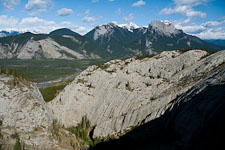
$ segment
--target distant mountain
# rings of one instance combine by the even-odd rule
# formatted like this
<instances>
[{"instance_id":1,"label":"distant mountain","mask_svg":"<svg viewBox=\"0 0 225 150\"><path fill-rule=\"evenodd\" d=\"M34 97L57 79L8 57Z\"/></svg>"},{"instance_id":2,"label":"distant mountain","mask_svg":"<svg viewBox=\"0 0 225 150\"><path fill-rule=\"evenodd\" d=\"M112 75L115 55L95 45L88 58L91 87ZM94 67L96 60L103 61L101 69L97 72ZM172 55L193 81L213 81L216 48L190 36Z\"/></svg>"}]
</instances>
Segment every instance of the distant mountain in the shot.
<instances>
[{"instance_id":1,"label":"distant mountain","mask_svg":"<svg viewBox=\"0 0 225 150\"><path fill-rule=\"evenodd\" d=\"M136 23L131 22L127 24L120 24L118 25L119 27L127 29L131 32L133 32L134 28L135 29L141 28L135 24Z\"/></svg>"},{"instance_id":2,"label":"distant mountain","mask_svg":"<svg viewBox=\"0 0 225 150\"><path fill-rule=\"evenodd\" d=\"M16 31L7 31L4 30L0 31L0 37L14 36L20 34L20 32Z\"/></svg>"},{"instance_id":3,"label":"distant mountain","mask_svg":"<svg viewBox=\"0 0 225 150\"><path fill-rule=\"evenodd\" d=\"M104 47L104 49L111 53L112 57L113 56L119 57L127 55L134 55L142 53L158 53L167 50L181 49L198 48L202 48L212 50L221 50L222 48L213 44L204 41L199 38L185 33L181 30L176 29L170 22L153 21L148 27L139 27L133 23L122 25L118 25L114 23L110 23L102 26L98 26L84 36L96 41L98 43Z\"/></svg>"},{"instance_id":4,"label":"distant mountain","mask_svg":"<svg viewBox=\"0 0 225 150\"><path fill-rule=\"evenodd\" d=\"M95 27L92 31L91 31L84 36L95 41L99 44L108 52L114 57L121 57L130 54L134 54L134 52L128 49L129 46L131 41L138 38L146 32L147 28L137 28L127 25L118 26L118 25L114 23L110 23L108 24Z\"/></svg>"},{"instance_id":5,"label":"distant mountain","mask_svg":"<svg viewBox=\"0 0 225 150\"><path fill-rule=\"evenodd\" d=\"M99 58L109 56L109 54L98 44L92 40L82 36L68 29L59 29L54 31L49 34L33 34L29 32L24 33L19 35L1 38L0 39L0 58L7 58L28 59L42 59L46 58L69 59L78 59Z\"/></svg>"},{"instance_id":6,"label":"distant mountain","mask_svg":"<svg viewBox=\"0 0 225 150\"><path fill-rule=\"evenodd\" d=\"M215 39L210 39L208 40L203 40L205 41L209 43L210 43L221 46L225 47L225 40L219 39L213 40Z\"/></svg>"},{"instance_id":7,"label":"distant mountain","mask_svg":"<svg viewBox=\"0 0 225 150\"><path fill-rule=\"evenodd\" d=\"M223 49L219 46L213 45L215 44L208 43L195 36L189 35L185 33L181 30L176 29L170 22L153 21L148 27L147 32L146 32L139 38L133 41L130 48L133 49L138 49L143 52L152 52L150 51L157 52L161 52L167 50L181 49L198 48L206 49L211 50L219 50Z\"/></svg>"},{"instance_id":8,"label":"distant mountain","mask_svg":"<svg viewBox=\"0 0 225 150\"><path fill-rule=\"evenodd\" d=\"M195 36L189 35L180 30L176 29L170 22L152 21L148 27L138 27L135 23L123 24L109 23L105 25L98 26L83 36L66 28L58 29L47 34L35 34L28 32L21 34L11 32L11 35L15 34L15 36L9 36L0 38L0 58L2 59L6 58L9 59L13 58L22 59L44 59L48 58L65 59L80 59L111 58L118 58L136 55L145 54L159 53L166 50L187 49L195 49L199 48L211 50L218 50L225 49L214 41L215 44L209 41L206 42ZM5 31L3 35L6 35Z\"/></svg>"},{"instance_id":9,"label":"distant mountain","mask_svg":"<svg viewBox=\"0 0 225 150\"><path fill-rule=\"evenodd\" d=\"M53 35L72 35L81 36L77 33L72 31L72 30L65 28L60 28L62 29L58 29L53 31L48 34Z\"/></svg>"}]
</instances>

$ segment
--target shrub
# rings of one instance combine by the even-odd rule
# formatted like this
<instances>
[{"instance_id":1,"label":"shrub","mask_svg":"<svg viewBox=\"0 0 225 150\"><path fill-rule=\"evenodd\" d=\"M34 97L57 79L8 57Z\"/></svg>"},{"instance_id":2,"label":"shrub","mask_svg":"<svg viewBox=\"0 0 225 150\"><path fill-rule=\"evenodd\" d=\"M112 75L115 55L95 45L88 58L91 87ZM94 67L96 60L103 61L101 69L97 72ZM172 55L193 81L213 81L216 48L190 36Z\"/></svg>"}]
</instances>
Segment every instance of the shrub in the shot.
<instances>
[{"instance_id":1,"label":"shrub","mask_svg":"<svg viewBox=\"0 0 225 150\"><path fill-rule=\"evenodd\" d=\"M106 70L109 66L109 64L99 64L101 65L97 65L97 67L103 69L101 70Z\"/></svg>"},{"instance_id":2,"label":"shrub","mask_svg":"<svg viewBox=\"0 0 225 150\"><path fill-rule=\"evenodd\" d=\"M47 102L48 102L52 100L56 97L58 93L62 91L65 87L66 86L71 82L71 80L67 80L61 83L57 83L57 84L42 88L39 89L46 103Z\"/></svg>"},{"instance_id":3,"label":"shrub","mask_svg":"<svg viewBox=\"0 0 225 150\"><path fill-rule=\"evenodd\" d=\"M155 56L155 54L150 54L152 55L140 55L135 57L136 60L141 60L145 58L151 58Z\"/></svg>"},{"instance_id":4,"label":"shrub","mask_svg":"<svg viewBox=\"0 0 225 150\"><path fill-rule=\"evenodd\" d=\"M125 85L126 90L130 91L134 91L133 90L130 85L128 81Z\"/></svg>"},{"instance_id":5,"label":"shrub","mask_svg":"<svg viewBox=\"0 0 225 150\"><path fill-rule=\"evenodd\" d=\"M59 135L59 129L60 127L57 121L58 120L53 120L52 127L52 134L58 137Z\"/></svg>"},{"instance_id":6,"label":"shrub","mask_svg":"<svg viewBox=\"0 0 225 150\"><path fill-rule=\"evenodd\" d=\"M19 137L17 137L16 142L14 146L14 150L22 150L20 141Z\"/></svg>"},{"instance_id":7,"label":"shrub","mask_svg":"<svg viewBox=\"0 0 225 150\"><path fill-rule=\"evenodd\" d=\"M90 123L90 122L87 118L87 116L83 116L85 117L82 117L81 123L80 123L75 127L71 127L66 129L77 136L75 137L77 137L85 141L90 141L89 132L91 128Z\"/></svg>"},{"instance_id":8,"label":"shrub","mask_svg":"<svg viewBox=\"0 0 225 150\"><path fill-rule=\"evenodd\" d=\"M17 71L16 69L12 68L8 68L0 67L0 74L13 75L13 76L22 80L28 80L28 77L25 75Z\"/></svg>"}]
</instances>

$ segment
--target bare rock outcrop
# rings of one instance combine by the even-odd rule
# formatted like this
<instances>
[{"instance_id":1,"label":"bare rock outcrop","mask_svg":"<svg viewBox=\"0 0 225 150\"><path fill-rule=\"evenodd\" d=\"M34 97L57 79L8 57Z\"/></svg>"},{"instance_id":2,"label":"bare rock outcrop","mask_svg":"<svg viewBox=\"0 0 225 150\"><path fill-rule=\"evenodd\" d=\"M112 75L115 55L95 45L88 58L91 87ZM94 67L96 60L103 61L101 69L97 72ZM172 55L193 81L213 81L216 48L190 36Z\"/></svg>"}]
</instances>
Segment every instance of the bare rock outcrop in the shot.
<instances>
[{"instance_id":1,"label":"bare rock outcrop","mask_svg":"<svg viewBox=\"0 0 225 150\"><path fill-rule=\"evenodd\" d=\"M186 92L208 75L215 71L216 68L225 62L225 51L221 51L214 54L210 55L205 51L199 50L192 50L187 52L173 51L165 51L160 54L150 58L139 59L131 58L123 61L121 60L114 60L99 66L91 66L83 72L71 83L51 102L48 105L57 120L66 126L73 126L80 122L81 118L86 115L91 122L94 127L94 136L99 136L103 137L114 134L117 135L133 128L134 127L150 121L162 115L170 105L171 101L180 95Z\"/></svg>"},{"instance_id":2,"label":"bare rock outcrop","mask_svg":"<svg viewBox=\"0 0 225 150\"><path fill-rule=\"evenodd\" d=\"M173 150L177 149L188 150L211 150L217 148L221 149L225 149L224 141L225 135L225 117L224 119L225 111L225 64L218 66L211 74L204 78L185 93L179 96L170 103L168 108L164 114L158 118L153 120L134 129L124 135L118 139L113 140L103 143L98 144L93 150L115 149L120 150L126 149L133 150L145 149L158 150Z\"/></svg>"},{"instance_id":3,"label":"bare rock outcrop","mask_svg":"<svg viewBox=\"0 0 225 150\"><path fill-rule=\"evenodd\" d=\"M0 74L0 120L1 122L0 127L0 131L1 135L0 142L4 149L12 149L17 139L23 145L24 145L26 149L57 149L57 140L50 139L51 133L49 129L53 121L53 117L42 97L37 87L33 84L28 81L23 81L17 78L12 76L8 76L4 74Z\"/></svg>"}]
</instances>

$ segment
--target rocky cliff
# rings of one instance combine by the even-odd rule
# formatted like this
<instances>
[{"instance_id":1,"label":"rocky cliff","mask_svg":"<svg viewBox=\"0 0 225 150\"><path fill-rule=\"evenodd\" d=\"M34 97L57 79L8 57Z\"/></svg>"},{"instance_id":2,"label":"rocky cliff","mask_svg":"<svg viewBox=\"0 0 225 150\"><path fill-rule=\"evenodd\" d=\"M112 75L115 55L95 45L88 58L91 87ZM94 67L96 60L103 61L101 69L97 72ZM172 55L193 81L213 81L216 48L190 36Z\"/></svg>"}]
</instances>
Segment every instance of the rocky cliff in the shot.
<instances>
[{"instance_id":1,"label":"rocky cliff","mask_svg":"<svg viewBox=\"0 0 225 150\"><path fill-rule=\"evenodd\" d=\"M80 122L81 118L86 115L94 127L94 136L99 136L103 137L114 134L118 135L122 134L128 130L157 118L164 114L168 107L170 107L171 102L179 96L192 88L202 80L217 71L220 66L224 65L225 59L225 51L218 52L209 56L208 52L200 50L192 50L187 52L177 51L167 51L155 56L153 56L146 58L140 58L138 57L125 60L114 60L99 66L92 66L83 72L69 85L50 103L48 105L57 120L66 126L73 126Z\"/></svg>"},{"instance_id":2,"label":"rocky cliff","mask_svg":"<svg viewBox=\"0 0 225 150\"><path fill-rule=\"evenodd\" d=\"M175 99L169 104L170 106L162 116L136 128L125 135L116 140L111 141L97 145L94 149L118 149L128 149L137 150L141 149L162 150L172 150L176 149L189 150L200 150L224 149L225 147L223 139L225 138L225 117L224 119L225 111L225 65L223 64L215 70L208 76L200 81L194 86L189 90Z\"/></svg>"},{"instance_id":3,"label":"rocky cliff","mask_svg":"<svg viewBox=\"0 0 225 150\"><path fill-rule=\"evenodd\" d=\"M105 137L113 135L121 138L117 141L112 141L113 145L103 144L103 149L113 148L116 149L127 148L127 144L132 149L149 148L154 149L199 149L199 147L205 149L221 143L220 137L224 137L224 107L225 51L221 51L213 54L200 50L192 50L188 51L166 51L156 55L151 55L144 57L135 57L124 60L113 60L102 65L90 67L84 71L72 82L52 101L46 104L36 86L32 83L21 78L10 75L9 71L0 75L0 148L7 149L12 149L15 143L19 142L26 149L84 149L88 147L93 139L89 138L89 133L95 137ZM205 141L212 141L208 143L206 145ZM118 147L121 143L123 147Z\"/></svg>"},{"instance_id":4,"label":"rocky cliff","mask_svg":"<svg viewBox=\"0 0 225 150\"><path fill-rule=\"evenodd\" d=\"M0 131L1 135L0 142L1 148L6 149L12 149L17 139L22 144L20 145L25 145L26 149L57 149L57 141L50 139L51 133L49 129L53 121L53 117L42 97L37 87L31 83L27 81L23 81L19 79L12 76L8 76L4 74L0 74L0 120L1 122L0 127Z\"/></svg>"}]
</instances>

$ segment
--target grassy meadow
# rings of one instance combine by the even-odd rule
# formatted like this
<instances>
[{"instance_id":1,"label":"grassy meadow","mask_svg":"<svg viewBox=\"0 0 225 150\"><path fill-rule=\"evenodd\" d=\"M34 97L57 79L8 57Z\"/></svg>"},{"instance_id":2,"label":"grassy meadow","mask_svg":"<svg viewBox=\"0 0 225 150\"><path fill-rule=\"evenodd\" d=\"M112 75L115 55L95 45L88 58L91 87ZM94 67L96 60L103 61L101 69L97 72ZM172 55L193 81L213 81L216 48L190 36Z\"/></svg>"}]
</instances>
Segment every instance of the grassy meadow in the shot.
<instances>
[{"instance_id":1,"label":"grassy meadow","mask_svg":"<svg viewBox=\"0 0 225 150\"><path fill-rule=\"evenodd\" d=\"M30 81L32 81L37 83L44 82L61 78L62 77L68 76L81 71L87 68L88 66L93 65L101 64L107 61L107 60L103 59L99 59L79 60L63 60L55 59L35 60L28 60L8 59L0 59L0 67L2 67L9 68L7 67L13 68L26 75Z\"/></svg>"}]
</instances>

